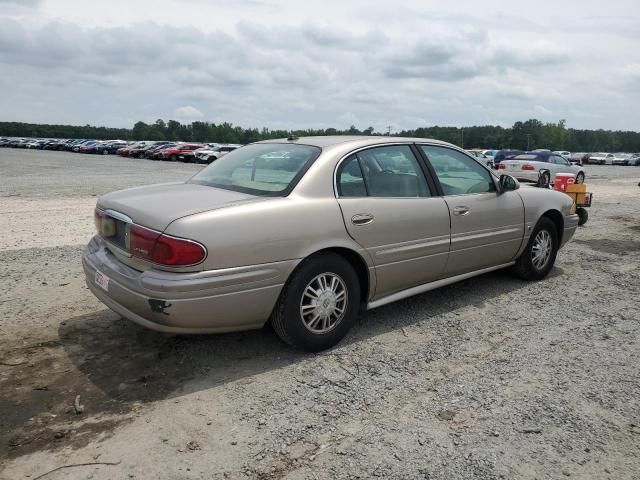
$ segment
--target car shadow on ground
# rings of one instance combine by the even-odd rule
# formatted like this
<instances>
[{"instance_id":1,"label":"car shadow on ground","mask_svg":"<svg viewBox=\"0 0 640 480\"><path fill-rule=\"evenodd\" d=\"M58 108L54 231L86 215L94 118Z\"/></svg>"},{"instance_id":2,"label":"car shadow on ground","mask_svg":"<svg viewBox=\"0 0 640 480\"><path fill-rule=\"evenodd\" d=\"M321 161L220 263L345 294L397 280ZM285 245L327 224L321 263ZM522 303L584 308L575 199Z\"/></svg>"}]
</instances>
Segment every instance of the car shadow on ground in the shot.
<instances>
[{"instance_id":1,"label":"car shadow on ground","mask_svg":"<svg viewBox=\"0 0 640 480\"><path fill-rule=\"evenodd\" d=\"M84 445L99 435L109 434L117 424L129 420L140 404L181 396L288 366L323 353L311 354L295 350L282 342L269 326L259 330L229 334L198 336L169 336L143 328L106 309L91 314L71 318L61 323L58 330L59 340L23 348L20 354L29 360L22 366L12 367L6 388L15 386L10 395L0 401L1 410L10 413L2 419L2 440L9 451L0 452L0 456L18 457L31 451ZM429 292L367 312L362 312L357 323L348 335L335 349L341 350L392 331L401 331L418 323L425 328L439 316L471 306L482 308L496 297L524 288L528 285L505 272L493 272ZM75 410L74 399L78 396L83 411L80 415ZM562 274L561 269L555 268L551 276Z\"/></svg>"},{"instance_id":2,"label":"car shadow on ground","mask_svg":"<svg viewBox=\"0 0 640 480\"><path fill-rule=\"evenodd\" d=\"M145 402L192 393L184 388L190 380L198 377L197 388L204 389L286 366L315 354L300 352L283 343L267 324L263 329L237 333L199 336L168 336L141 327L107 310L91 315L72 318L59 327L59 335L67 356L80 372L109 398L121 402ZM505 272L494 272L429 292L370 311L361 313L358 322L337 348L368 339L421 322L428 322L430 318L471 305L482 306L494 297L526 287L527 283L516 279ZM555 268L551 275L561 274L561 269Z\"/></svg>"}]
</instances>

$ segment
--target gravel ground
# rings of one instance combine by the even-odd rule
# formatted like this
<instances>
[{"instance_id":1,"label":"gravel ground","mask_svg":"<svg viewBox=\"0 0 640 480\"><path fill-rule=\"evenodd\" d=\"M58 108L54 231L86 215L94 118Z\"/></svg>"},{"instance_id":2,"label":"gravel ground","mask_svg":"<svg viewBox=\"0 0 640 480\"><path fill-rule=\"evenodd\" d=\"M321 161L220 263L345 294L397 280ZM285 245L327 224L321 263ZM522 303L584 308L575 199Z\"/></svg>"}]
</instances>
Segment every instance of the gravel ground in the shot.
<instances>
[{"instance_id":1,"label":"gravel ground","mask_svg":"<svg viewBox=\"0 0 640 480\"><path fill-rule=\"evenodd\" d=\"M86 289L80 263L81 250L92 234L92 209L97 194L128 186L186 179L198 170L197 166L75 154L1 149L0 160L0 479L34 478L58 467L46 479L194 478L322 479L347 478L589 478L640 479L640 316L638 309L640 250L640 168L588 166L587 181L595 196L589 222L561 252L548 280L526 284L503 272L494 272L362 314L357 326L338 347L320 354L301 354L282 344L270 329L236 334L199 337L171 337L144 330L104 308Z\"/></svg>"}]
</instances>

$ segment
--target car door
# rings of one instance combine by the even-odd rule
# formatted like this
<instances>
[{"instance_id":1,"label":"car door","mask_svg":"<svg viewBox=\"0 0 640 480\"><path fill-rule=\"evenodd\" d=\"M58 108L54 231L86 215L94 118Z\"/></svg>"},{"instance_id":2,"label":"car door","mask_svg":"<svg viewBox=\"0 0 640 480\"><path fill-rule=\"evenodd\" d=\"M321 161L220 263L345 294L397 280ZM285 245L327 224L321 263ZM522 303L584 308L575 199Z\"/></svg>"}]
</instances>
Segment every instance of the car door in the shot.
<instances>
[{"instance_id":1,"label":"car door","mask_svg":"<svg viewBox=\"0 0 640 480\"><path fill-rule=\"evenodd\" d=\"M523 240L524 234L524 206L521 198L516 191L498 192L495 179L489 170L463 153L445 146L421 144L419 147L438 181L441 192L450 212L451 222L451 246L448 260L445 270L445 276L452 276L508 263L514 260Z\"/></svg>"},{"instance_id":2,"label":"car door","mask_svg":"<svg viewBox=\"0 0 640 480\"><path fill-rule=\"evenodd\" d=\"M394 144L363 149L342 160L336 171L336 193L348 234L368 252L373 261L376 275L376 298L441 278L446 264L450 241L450 224L449 211L444 199L435 195L435 182L425 176L423 168L416 156L412 146L407 144Z\"/></svg>"}]
</instances>

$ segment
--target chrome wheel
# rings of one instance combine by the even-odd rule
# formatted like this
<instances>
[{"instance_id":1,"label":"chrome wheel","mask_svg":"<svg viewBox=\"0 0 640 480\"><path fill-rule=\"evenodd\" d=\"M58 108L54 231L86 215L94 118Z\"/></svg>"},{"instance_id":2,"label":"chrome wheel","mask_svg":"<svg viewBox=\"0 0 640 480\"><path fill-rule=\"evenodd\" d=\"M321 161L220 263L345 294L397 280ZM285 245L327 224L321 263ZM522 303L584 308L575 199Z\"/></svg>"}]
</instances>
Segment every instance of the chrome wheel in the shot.
<instances>
[{"instance_id":1,"label":"chrome wheel","mask_svg":"<svg viewBox=\"0 0 640 480\"><path fill-rule=\"evenodd\" d=\"M536 236L532 247L531 256L533 265L536 269L541 270L547 265L551 256L553 249L553 244L550 233L546 230L540 230Z\"/></svg>"},{"instance_id":2,"label":"chrome wheel","mask_svg":"<svg viewBox=\"0 0 640 480\"><path fill-rule=\"evenodd\" d=\"M312 279L307 285L304 290L300 304L300 315L306 328L313 333L322 334L329 332L337 326L343 318L345 314L348 300L348 294L346 286L343 280L337 274L327 272L319 275Z\"/></svg>"}]
</instances>

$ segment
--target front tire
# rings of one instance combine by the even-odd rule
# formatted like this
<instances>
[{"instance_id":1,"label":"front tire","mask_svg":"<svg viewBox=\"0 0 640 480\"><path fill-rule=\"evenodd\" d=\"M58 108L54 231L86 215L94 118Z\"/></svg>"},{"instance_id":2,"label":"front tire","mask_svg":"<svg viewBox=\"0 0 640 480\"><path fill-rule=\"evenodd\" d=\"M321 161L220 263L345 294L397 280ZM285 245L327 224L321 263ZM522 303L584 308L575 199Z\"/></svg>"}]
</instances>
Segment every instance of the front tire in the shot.
<instances>
[{"instance_id":1,"label":"front tire","mask_svg":"<svg viewBox=\"0 0 640 480\"><path fill-rule=\"evenodd\" d=\"M558 234L556 226L548 217L542 217L538 222L531 235L528 243L525 249L517 260L513 268L515 275L524 280L535 281L544 279L553 268L559 247Z\"/></svg>"},{"instance_id":2,"label":"front tire","mask_svg":"<svg viewBox=\"0 0 640 480\"><path fill-rule=\"evenodd\" d=\"M270 319L274 329L282 340L298 349L315 352L332 347L343 338L356 320L360 304L360 286L357 274L349 262L339 255L327 252L315 255L302 261L290 277L281 294Z\"/></svg>"}]
</instances>

